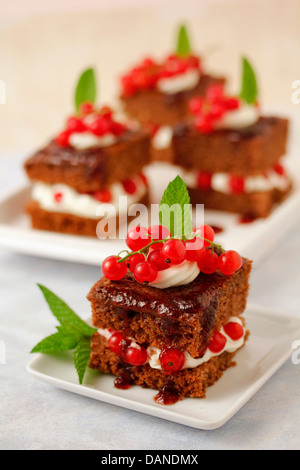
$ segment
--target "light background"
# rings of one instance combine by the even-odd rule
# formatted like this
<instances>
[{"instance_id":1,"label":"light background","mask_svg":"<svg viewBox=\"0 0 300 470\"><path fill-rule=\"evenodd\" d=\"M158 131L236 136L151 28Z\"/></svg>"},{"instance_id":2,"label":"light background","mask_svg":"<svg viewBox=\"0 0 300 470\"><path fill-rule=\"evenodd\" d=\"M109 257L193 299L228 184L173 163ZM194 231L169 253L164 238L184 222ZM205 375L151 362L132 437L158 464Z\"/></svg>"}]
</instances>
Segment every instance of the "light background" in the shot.
<instances>
[{"instance_id":1,"label":"light background","mask_svg":"<svg viewBox=\"0 0 300 470\"><path fill-rule=\"evenodd\" d=\"M24 181L22 162L27 152L34 150L58 130L66 115L72 111L72 99L75 82L81 69L91 65L97 67L101 102L115 99L118 75L132 62L146 53L161 57L174 46L174 26L183 20L189 24L195 48L204 53L208 69L230 75L232 90L239 85L239 55L246 54L251 58L258 72L262 100L265 105L297 115L300 106L291 103L292 82L300 78L300 2L295 0L209 1L80 1L0 0L0 78L7 84L7 103L0 106L0 196ZM85 297L91 286L100 277L100 268L27 257L10 253L0 249L0 339L7 345L7 365L0 365L0 449L300 449L300 368L288 361L246 405L222 428L209 432L203 432L68 393L37 381L25 372L31 346L52 331L53 320L36 287L37 282L46 285L72 305L80 315L85 316L89 307ZM259 266L251 278L250 301L271 309L299 313L300 223Z\"/></svg>"},{"instance_id":2,"label":"light background","mask_svg":"<svg viewBox=\"0 0 300 470\"><path fill-rule=\"evenodd\" d=\"M181 21L188 24L194 48L203 54L206 69L229 76L231 90L238 90L240 75L240 55L247 55L252 61L257 71L263 105L291 106L292 82L300 77L300 2L295 0L232 0L141 1L65 1L1 1L0 46L0 79L5 81L7 88L7 105L0 105L0 150L9 151L29 150L38 146L59 130L67 114L73 111L73 96L76 79L83 68L92 65L97 69L100 102L111 102L118 95L118 78L123 71L146 54L162 57L174 48L176 28Z\"/></svg>"}]
</instances>

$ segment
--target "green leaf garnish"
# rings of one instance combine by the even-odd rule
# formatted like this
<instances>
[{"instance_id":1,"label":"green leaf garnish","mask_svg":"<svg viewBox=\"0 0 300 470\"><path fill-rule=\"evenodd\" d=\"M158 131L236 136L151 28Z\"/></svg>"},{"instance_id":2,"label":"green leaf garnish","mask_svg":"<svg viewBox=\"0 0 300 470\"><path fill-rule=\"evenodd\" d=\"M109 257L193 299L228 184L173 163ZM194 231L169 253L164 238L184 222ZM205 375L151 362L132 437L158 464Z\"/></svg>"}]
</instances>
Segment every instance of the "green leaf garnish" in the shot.
<instances>
[{"instance_id":1,"label":"green leaf garnish","mask_svg":"<svg viewBox=\"0 0 300 470\"><path fill-rule=\"evenodd\" d=\"M82 335L78 330L74 330L70 325L66 324L60 327L57 327L58 332L57 333L47 337L40 342L32 349L31 353L51 353L55 352L66 351L74 349L77 345Z\"/></svg>"},{"instance_id":2,"label":"green leaf garnish","mask_svg":"<svg viewBox=\"0 0 300 470\"><path fill-rule=\"evenodd\" d=\"M75 107L78 114L80 107L81 103L87 102L94 103L96 100L97 92L96 79L95 72L93 68L87 68L81 75L77 83L75 94Z\"/></svg>"},{"instance_id":3,"label":"green leaf garnish","mask_svg":"<svg viewBox=\"0 0 300 470\"><path fill-rule=\"evenodd\" d=\"M47 337L38 343L31 351L31 353L53 353L65 351L73 351L73 359L77 371L80 385L82 384L85 372L89 362L91 337L97 330L91 327L82 320L65 302L44 286L38 284L52 312L60 323L60 326L56 326L58 332Z\"/></svg>"},{"instance_id":4,"label":"green leaf garnish","mask_svg":"<svg viewBox=\"0 0 300 470\"><path fill-rule=\"evenodd\" d=\"M94 329L85 323L65 302L43 285L38 284L38 286L41 290L52 312L57 319L61 324L66 323L71 325L76 328L84 334L89 335L93 334Z\"/></svg>"},{"instance_id":5,"label":"green leaf garnish","mask_svg":"<svg viewBox=\"0 0 300 470\"><path fill-rule=\"evenodd\" d=\"M84 337L82 337L78 343L73 353L73 358L74 362L77 372L79 380L79 383L82 384L85 373L86 368L88 367L90 356L91 351L90 338Z\"/></svg>"},{"instance_id":6,"label":"green leaf garnish","mask_svg":"<svg viewBox=\"0 0 300 470\"><path fill-rule=\"evenodd\" d=\"M159 219L161 224L169 229L172 237L178 238L189 237L192 231L192 221L190 201L190 197L186 185L178 175L172 182L170 182L167 188L164 192L159 209Z\"/></svg>"},{"instance_id":7,"label":"green leaf garnish","mask_svg":"<svg viewBox=\"0 0 300 470\"><path fill-rule=\"evenodd\" d=\"M240 97L245 103L249 104L253 104L257 101L258 93L258 89L257 82L254 70L251 65L249 61L244 57L242 59L242 82L241 86Z\"/></svg>"},{"instance_id":8,"label":"green leaf garnish","mask_svg":"<svg viewBox=\"0 0 300 470\"><path fill-rule=\"evenodd\" d=\"M191 54L191 46L187 31L185 25L181 25L179 29L178 36L177 40L176 55L179 56L183 57L188 56Z\"/></svg>"}]
</instances>

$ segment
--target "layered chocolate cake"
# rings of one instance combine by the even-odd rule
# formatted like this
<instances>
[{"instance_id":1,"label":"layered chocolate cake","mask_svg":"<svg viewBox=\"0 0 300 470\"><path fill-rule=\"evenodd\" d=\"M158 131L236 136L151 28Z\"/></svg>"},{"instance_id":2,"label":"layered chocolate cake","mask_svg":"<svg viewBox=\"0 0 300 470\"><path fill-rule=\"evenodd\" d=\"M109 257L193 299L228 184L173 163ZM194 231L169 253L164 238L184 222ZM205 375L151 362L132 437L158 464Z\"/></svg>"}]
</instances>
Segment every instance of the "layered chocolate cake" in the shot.
<instances>
[{"instance_id":1,"label":"layered chocolate cake","mask_svg":"<svg viewBox=\"0 0 300 470\"><path fill-rule=\"evenodd\" d=\"M169 404L185 397L205 397L207 388L215 383L227 368L234 365L233 358L246 341L248 334L244 320L241 316L245 309L249 286L249 276L251 269L251 261L244 259L234 250L225 251L214 243L214 230L205 224L192 232L192 238L177 239L165 226L152 226L149 230L140 226L130 229L127 236L127 244L130 249L124 257L110 256L102 264L103 277L93 286L88 296L92 309L92 322L97 331L92 335L90 367L108 373L116 374L115 387L128 388L133 384L159 390L156 401L160 403Z\"/></svg>"},{"instance_id":2,"label":"layered chocolate cake","mask_svg":"<svg viewBox=\"0 0 300 470\"><path fill-rule=\"evenodd\" d=\"M181 175L189 188L192 204L203 203L206 208L228 211L254 217L267 217L277 203L283 200L291 190L291 182L282 164L282 158L286 152L289 122L284 118L273 116L262 116L258 101L254 72L248 61L244 58L244 68L242 92L239 96L227 96L223 86L215 85L208 88L204 97L194 97L189 104L190 110L194 117L190 122L177 125L173 134L173 144L174 163L182 169Z\"/></svg>"},{"instance_id":3,"label":"layered chocolate cake","mask_svg":"<svg viewBox=\"0 0 300 470\"><path fill-rule=\"evenodd\" d=\"M148 57L136 65L121 77L121 94L120 98L125 112L140 123L152 133L152 159L172 162L172 150L170 145L173 129L176 124L183 121L189 116L188 103L193 96L202 96L209 85L217 83L221 84L225 82L224 77L216 77L206 73L201 58L193 53L187 34L186 28L183 26L179 29L176 52L162 60L158 61Z\"/></svg>"},{"instance_id":4,"label":"layered chocolate cake","mask_svg":"<svg viewBox=\"0 0 300 470\"><path fill-rule=\"evenodd\" d=\"M33 183L32 197L27 207L27 211L31 217L33 227L37 229L73 234L103 237L112 235L110 229L117 232L120 212L123 212L126 221L128 208L135 203L148 204L148 192L147 181L142 170L150 161L150 136L144 131L131 128L129 124L117 118L111 109L107 107L98 108L90 102L81 102L76 114L68 118L65 129L48 144L25 162L25 169L29 178ZM110 217L114 219L115 224L99 224L100 221L109 221ZM119 205L121 196L124 196L123 205Z\"/></svg>"}]
</instances>

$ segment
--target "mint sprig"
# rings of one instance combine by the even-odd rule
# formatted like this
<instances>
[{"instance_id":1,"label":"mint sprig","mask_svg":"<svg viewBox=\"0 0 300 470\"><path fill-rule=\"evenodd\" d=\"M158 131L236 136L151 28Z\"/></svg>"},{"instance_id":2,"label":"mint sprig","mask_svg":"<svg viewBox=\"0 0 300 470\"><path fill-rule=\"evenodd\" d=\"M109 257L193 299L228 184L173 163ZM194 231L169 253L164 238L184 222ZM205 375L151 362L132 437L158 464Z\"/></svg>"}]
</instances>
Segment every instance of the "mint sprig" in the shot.
<instances>
[{"instance_id":1,"label":"mint sprig","mask_svg":"<svg viewBox=\"0 0 300 470\"><path fill-rule=\"evenodd\" d=\"M173 181L171 181L164 192L159 209L159 219L161 224L169 229L172 237L179 238L189 238L192 232L192 218L189 192L186 185L178 175Z\"/></svg>"},{"instance_id":2,"label":"mint sprig","mask_svg":"<svg viewBox=\"0 0 300 470\"><path fill-rule=\"evenodd\" d=\"M243 57L242 60L242 72L240 97L244 102L250 105L254 104L257 100L258 94L258 88L256 76L253 68L247 58Z\"/></svg>"},{"instance_id":3,"label":"mint sprig","mask_svg":"<svg viewBox=\"0 0 300 470\"><path fill-rule=\"evenodd\" d=\"M75 91L75 98L74 96L75 103L75 107L77 114L80 109L80 105L85 102L95 103L97 95L96 77L95 72L93 68L88 68L80 75Z\"/></svg>"},{"instance_id":4,"label":"mint sprig","mask_svg":"<svg viewBox=\"0 0 300 470\"><path fill-rule=\"evenodd\" d=\"M191 48L190 40L188 34L187 29L185 25L181 25L178 32L177 43L176 51L176 55L180 57L185 57L190 55L192 51Z\"/></svg>"},{"instance_id":5,"label":"mint sprig","mask_svg":"<svg viewBox=\"0 0 300 470\"><path fill-rule=\"evenodd\" d=\"M41 353L48 354L65 351L73 351L73 359L77 371L80 385L82 384L86 369L88 365L91 350L90 345L92 335L98 330L91 327L87 324L60 298L46 287L38 284L50 309L61 325L57 327L57 333L51 335L45 338L36 345L31 351L31 353Z\"/></svg>"}]
</instances>

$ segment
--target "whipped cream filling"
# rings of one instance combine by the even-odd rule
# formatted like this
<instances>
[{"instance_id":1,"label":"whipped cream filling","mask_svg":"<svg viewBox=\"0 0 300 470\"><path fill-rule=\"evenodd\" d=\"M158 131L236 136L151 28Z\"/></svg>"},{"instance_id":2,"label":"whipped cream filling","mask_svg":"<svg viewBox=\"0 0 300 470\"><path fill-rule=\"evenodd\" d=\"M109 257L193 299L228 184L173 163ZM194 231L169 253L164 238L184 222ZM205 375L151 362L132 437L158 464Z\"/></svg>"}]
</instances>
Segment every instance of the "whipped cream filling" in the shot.
<instances>
[{"instance_id":1,"label":"whipped cream filling","mask_svg":"<svg viewBox=\"0 0 300 470\"><path fill-rule=\"evenodd\" d=\"M104 204L113 208L112 215L118 214L120 196L127 196L127 206L137 203L146 193L146 185L143 179L138 175L132 178L136 186L136 190L134 194L128 194L121 183L115 183L108 188L112 197L110 203L103 203L99 201L90 194L83 194L64 184L57 184L51 185L41 182L37 182L33 185L32 194L32 199L38 203L41 208L47 211L72 214L81 217L95 219L99 219L99 206ZM59 198L56 197L59 193Z\"/></svg>"},{"instance_id":2,"label":"whipped cream filling","mask_svg":"<svg viewBox=\"0 0 300 470\"><path fill-rule=\"evenodd\" d=\"M182 369L194 368L208 361L213 357L221 354L226 351L227 352L233 352L240 348L244 343L245 339L245 329L243 325L242 321L239 317L233 316L229 318L228 323L231 322L239 323L243 328L244 333L240 339L236 340L232 340L225 332L223 326L220 330L220 334L221 332L226 338L226 342L224 347L219 353L214 353L207 348L206 352L204 354L201 358L193 358L188 352L184 352L185 357L185 361L184 365ZM151 368L161 370L161 366L159 358L162 349L155 347L148 346L147 351L148 358L147 362ZM109 340L110 336L115 332L108 329L98 329L98 333L102 336ZM132 341L129 346L139 348L138 344L132 338L128 338Z\"/></svg>"},{"instance_id":3,"label":"whipped cream filling","mask_svg":"<svg viewBox=\"0 0 300 470\"><path fill-rule=\"evenodd\" d=\"M153 282L149 283L150 286L155 287L161 289L189 284L199 275L200 271L197 262L185 260L183 262L177 265L172 266L169 268L158 272L157 278Z\"/></svg>"},{"instance_id":4,"label":"whipped cream filling","mask_svg":"<svg viewBox=\"0 0 300 470\"><path fill-rule=\"evenodd\" d=\"M112 145L117 142L117 138L113 134L109 133L103 136L99 137L88 131L84 132L78 133L72 133L69 138L69 142L71 146L77 149L85 149L95 147L104 147Z\"/></svg>"},{"instance_id":5,"label":"whipped cream filling","mask_svg":"<svg viewBox=\"0 0 300 470\"><path fill-rule=\"evenodd\" d=\"M173 133L172 127L168 126L161 126L157 131L151 141L153 147L158 150L162 150L168 148L171 144Z\"/></svg>"},{"instance_id":6,"label":"whipped cream filling","mask_svg":"<svg viewBox=\"0 0 300 470\"><path fill-rule=\"evenodd\" d=\"M251 126L257 122L260 116L259 107L254 105L249 105L242 103L238 109L226 112L221 119L216 122L216 128L223 129L239 129Z\"/></svg>"},{"instance_id":7,"label":"whipped cream filling","mask_svg":"<svg viewBox=\"0 0 300 470\"><path fill-rule=\"evenodd\" d=\"M283 191L289 188L289 179L286 174L279 175L274 169L271 169L262 175L251 176L244 178L244 192L248 193L266 191L277 189ZM218 191L227 194L231 193L230 184L229 184L231 175L227 173L213 173L211 181L211 190ZM182 178L189 188L198 188L197 179L197 172L191 171L189 172L182 170Z\"/></svg>"},{"instance_id":8,"label":"whipped cream filling","mask_svg":"<svg viewBox=\"0 0 300 470\"><path fill-rule=\"evenodd\" d=\"M182 91L191 89L195 88L199 81L201 74L198 69L190 69L183 73L167 78L161 78L157 83L157 87L162 93L171 94L177 93Z\"/></svg>"}]
</instances>

